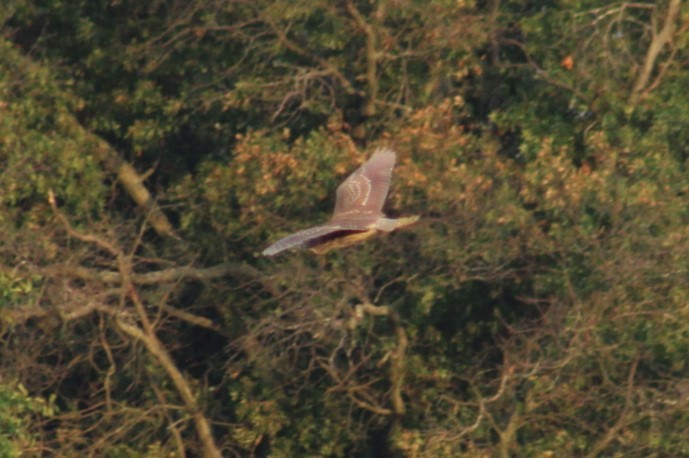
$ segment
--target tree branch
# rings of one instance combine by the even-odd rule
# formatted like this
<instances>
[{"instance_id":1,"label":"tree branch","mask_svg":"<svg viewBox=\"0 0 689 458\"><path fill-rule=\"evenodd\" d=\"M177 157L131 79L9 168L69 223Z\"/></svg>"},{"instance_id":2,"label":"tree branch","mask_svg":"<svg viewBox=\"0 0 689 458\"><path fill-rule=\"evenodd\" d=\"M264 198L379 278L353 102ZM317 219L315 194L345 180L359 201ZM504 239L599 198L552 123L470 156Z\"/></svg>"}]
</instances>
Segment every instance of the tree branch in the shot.
<instances>
[{"instance_id":1,"label":"tree branch","mask_svg":"<svg viewBox=\"0 0 689 458\"><path fill-rule=\"evenodd\" d=\"M368 89L366 104L363 110L364 115L369 116L375 115L376 111L376 101L378 94L378 63L379 57L376 32L373 26L369 24L359 11L352 0L348 0L346 3L347 10L354 19L357 25L366 34L366 78Z\"/></svg>"},{"instance_id":2,"label":"tree branch","mask_svg":"<svg viewBox=\"0 0 689 458\"><path fill-rule=\"evenodd\" d=\"M184 279L191 280L199 280L204 281L229 276L240 278L258 279L262 277L260 272L251 266L243 263L226 262L207 268L199 268L188 266L183 266L157 271L137 274L133 272L130 277L133 284L142 285L147 285L176 282ZM46 267L35 268L36 273L47 276L67 276L85 280L98 281L109 284L118 284L122 282L122 275L117 271L91 269L76 265L57 264Z\"/></svg>"},{"instance_id":3,"label":"tree branch","mask_svg":"<svg viewBox=\"0 0 689 458\"><path fill-rule=\"evenodd\" d=\"M184 403L186 408L191 415L204 450L203 456L207 458L222 458L220 451L214 441L211 430L210 424L198 406L196 399L189 385L183 375L176 366L162 344L155 336L143 331L138 327L128 323L118 317L117 323L121 330L131 337L141 341L148 350L156 359L171 379Z\"/></svg>"},{"instance_id":4,"label":"tree branch","mask_svg":"<svg viewBox=\"0 0 689 458\"><path fill-rule=\"evenodd\" d=\"M73 228L66 217L58 210L53 193L49 192L49 203L57 218L61 221L69 235L86 243L93 244L105 250L111 255L116 258L121 289L120 306L114 314L117 325L125 333L131 337L142 342L148 351L168 375L182 400L194 423L196 431L203 448L203 457L208 458L221 458L221 454L212 435L210 423L199 407L193 392L189 384L175 364L162 342L157 338L155 329L148 315L147 309L135 288L132 277L132 255L126 253L114 243L94 235L81 233ZM132 314L128 314L125 307L127 297L131 301L141 326L136 325ZM99 305L97 301L90 301L83 309L88 313Z\"/></svg>"},{"instance_id":5,"label":"tree branch","mask_svg":"<svg viewBox=\"0 0 689 458\"><path fill-rule=\"evenodd\" d=\"M399 315L394 309L386 306L376 306L370 303L358 305L362 312L375 316L387 316L392 324L394 328L397 339L397 345L391 356L390 371L390 378L392 387L390 395L393 411L399 417L403 416L405 412L405 404L402 395L402 390L404 383L406 363L405 356L408 343L406 332L400 323Z\"/></svg>"},{"instance_id":6,"label":"tree branch","mask_svg":"<svg viewBox=\"0 0 689 458\"><path fill-rule=\"evenodd\" d=\"M109 144L102 139L89 132L88 134L94 137L96 144L95 152L97 158L109 168L112 172L116 174L119 181L125 190L139 207L145 210L148 220L155 231L162 236L167 236L178 238L175 233L171 224L163 212L157 204L144 184L142 179L133 166L120 157L119 153L112 148Z\"/></svg>"},{"instance_id":7,"label":"tree branch","mask_svg":"<svg viewBox=\"0 0 689 458\"><path fill-rule=\"evenodd\" d=\"M647 50L645 58L630 95L628 102L631 106L635 105L646 89L659 54L666 45L671 42L675 29L675 24L679 16L680 0L670 0L670 1L662 30L658 34L654 36Z\"/></svg>"},{"instance_id":8,"label":"tree branch","mask_svg":"<svg viewBox=\"0 0 689 458\"><path fill-rule=\"evenodd\" d=\"M618 419L608 430L603 437L598 440L590 452L586 456L589 458L594 458L600 455L600 454L613 440L626 423L628 414L631 407L634 390L634 380L639 361L639 357L637 356L632 363L627 380L627 390L623 407Z\"/></svg>"},{"instance_id":9,"label":"tree branch","mask_svg":"<svg viewBox=\"0 0 689 458\"><path fill-rule=\"evenodd\" d=\"M287 49L302 57L315 61L323 70L337 79L348 94L357 94L360 92L355 89L347 78L332 64L325 59L307 51L289 38L285 32L272 19L269 14L262 14L261 18L270 28L277 38L279 43L283 45Z\"/></svg>"}]
</instances>

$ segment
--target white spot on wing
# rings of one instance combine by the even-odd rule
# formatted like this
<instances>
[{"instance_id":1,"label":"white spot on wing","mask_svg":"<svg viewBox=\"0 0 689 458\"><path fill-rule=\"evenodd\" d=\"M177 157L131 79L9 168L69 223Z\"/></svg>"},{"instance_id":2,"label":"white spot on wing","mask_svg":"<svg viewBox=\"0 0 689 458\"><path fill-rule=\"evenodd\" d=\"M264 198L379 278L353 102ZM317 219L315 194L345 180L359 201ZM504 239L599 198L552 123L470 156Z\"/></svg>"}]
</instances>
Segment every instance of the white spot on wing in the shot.
<instances>
[{"instance_id":1,"label":"white spot on wing","mask_svg":"<svg viewBox=\"0 0 689 458\"><path fill-rule=\"evenodd\" d=\"M371 180L366 176L362 175L366 182L366 192L363 200L360 205L365 206L368 202L370 198L371 194L372 186Z\"/></svg>"}]
</instances>

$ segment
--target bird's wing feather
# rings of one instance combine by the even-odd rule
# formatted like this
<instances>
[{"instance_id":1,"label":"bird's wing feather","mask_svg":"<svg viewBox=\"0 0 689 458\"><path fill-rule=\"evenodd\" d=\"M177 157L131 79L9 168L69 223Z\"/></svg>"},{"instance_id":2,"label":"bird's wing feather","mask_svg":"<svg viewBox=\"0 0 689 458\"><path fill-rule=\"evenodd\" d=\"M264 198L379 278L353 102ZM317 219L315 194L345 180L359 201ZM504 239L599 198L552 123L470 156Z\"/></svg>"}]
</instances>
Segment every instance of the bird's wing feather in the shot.
<instances>
[{"instance_id":1,"label":"bird's wing feather","mask_svg":"<svg viewBox=\"0 0 689 458\"><path fill-rule=\"evenodd\" d=\"M392 172L396 158L396 152L384 148L376 150L372 157L351 175L338 187L333 220L351 217L358 214L362 215L370 214L373 219L381 215L382 210L390 185Z\"/></svg>"},{"instance_id":2,"label":"bird's wing feather","mask_svg":"<svg viewBox=\"0 0 689 458\"><path fill-rule=\"evenodd\" d=\"M271 245L261 253L265 256L272 256L288 249L300 247L305 247L309 241L340 231L346 231L350 230L354 231L362 229L361 225L354 222L353 223L335 224L329 224L318 226L303 230L297 232L281 239Z\"/></svg>"}]
</instances>

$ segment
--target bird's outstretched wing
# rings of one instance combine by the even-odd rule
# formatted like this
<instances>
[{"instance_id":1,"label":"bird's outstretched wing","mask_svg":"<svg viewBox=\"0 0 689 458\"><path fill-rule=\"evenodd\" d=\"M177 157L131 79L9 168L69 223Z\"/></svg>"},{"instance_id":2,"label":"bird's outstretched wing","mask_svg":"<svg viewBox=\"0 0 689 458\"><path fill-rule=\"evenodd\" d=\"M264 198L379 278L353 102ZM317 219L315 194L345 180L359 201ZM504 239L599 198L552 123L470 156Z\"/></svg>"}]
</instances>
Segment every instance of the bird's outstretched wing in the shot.
<instances>
[{"instance_id":1,"label":"bird's outstretched wing","mask_svg":"<svg viewBox=\"0 0 689 458\"><path fill-rule=\"evenodd\" d=\"M390 185L392 172L396 158L396 153L390 149L382 148L376 150L371 158L345 180L337 189L336 204L332 219L333 221L367 215L373 220L382 214L382 210Z\"/></svg>"},{"instance_id":2,"label":"bird's outstretched wing","mask_svg":"<svg viewBox=\"0 0 689 458\"><path fill-rule=\"evenodd\" d=\"M307 247L310 241L321 238L330 234L343 231L357 231L365 229L361 224L354 222L353 223L333 224L329 224L318 226L303 230L297 232L281 239L271 245L261 253L265 256L272 256L288 249L295 248Z\"/></svg>"}]
</instances>

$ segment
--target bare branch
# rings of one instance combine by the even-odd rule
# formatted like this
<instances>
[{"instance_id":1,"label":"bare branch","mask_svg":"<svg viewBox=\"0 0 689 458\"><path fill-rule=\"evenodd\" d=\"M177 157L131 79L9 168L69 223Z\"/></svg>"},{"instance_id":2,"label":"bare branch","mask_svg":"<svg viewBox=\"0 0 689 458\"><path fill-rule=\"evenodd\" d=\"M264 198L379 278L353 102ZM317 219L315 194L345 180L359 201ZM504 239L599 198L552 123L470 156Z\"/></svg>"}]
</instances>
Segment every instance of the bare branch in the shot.
<instances>
[{"instance_id":1,"label":"bare branch","mask_svg":"<svg viewBox=\"0 0 689 458\"><path fill-rule=\"evenodd\" d=\"M210 319L192 314L185 311L168 306L163 304L161 308L169 315L191 324L197 326L212 330L218 332L220 329L220 327Z\"/></svg>"},{"instance_id":2,"label":"bare branch","mask_svg":"<svg viewBox=\"0 0 689 458\"><path fill-rule=\"evenodd\" d=\"M314 61L324 70L338 80L347 93L352 94L357 94L360 92L354 88L347 77L343 74L332 64L325 59L307 51L289 38L284 30L282 29L271 19L269 14L263 14L261 18L270 28L277 38L280 44L289 50L303 57Z\"/></svg>"},{"instance_id":3,"label":"bare branch","mask_svg":"<svg viewBox=\"0 0 689 458\"><path fill-rule=\"evenodd\" d=\"M258 279L262 277L261 273L250 265L230 262L226 262L207 268L197 268L189 266L183 266L152 272L138 274L134 273L129 274L132 284L147 285L177 282L184 279L205 281L228 276L240 278ZM111 284L118 284L122 282L122 276L120 272L91 269L80 266L63 264L57 264L51 266L33 269L37 272L47 276L69 276L86 280L93 280Z\"/></svg>"},{"instance_id":4,"label":"bare branch","mask_svg":"<svg viewBox=\"0 0 689 458\"><path fill-rule=\"evenodd\" d=\"M378 94L378 59L379 61L378 41L375 28L363 17L352 0L348 0L346 3L347 10L354 19L357 25L366 34L366 78L368 89L366 105L363 111L364 115L369 116L375 115L376 109L376 101ZM379 8L382 8L385 2L379 2ZM374 14L373 17L380 16L380 14Z\"/></svg>"},{"instance_id":5,"label":"bare branch","mask_svg":"<svg viewBox=\"0 0 689 458\"><path fill-rule=\"evenodd\" d=\"M133 166L122 158L120 154L108 143L100 137L89 131L81 125L75 117L70 115L67 119L74 128L82 132L94 144L93 151L96 158L111 172L116 174L121 185L138 206L144 210L148 220L153 228L159 235L177 238L171 224L144 184L144 180L137 172Z\"/></svg>"},{"instance_id":6,"label":"bare branch","mask_svg":"<svg viewBox=\"0 0 689 458\"><path fill-rule=\"evenodd\" d=\"M209 422L199 407L195 397L189 385L183 375L179 370L160 341L154 336L144 331L137 326L126 322L122 319L118 318L117 323L121 330L130 336L141 341L166 372L174 384L193 420L204 449L204 457L209 458L221 458L222 456L213 438Z\"/></svg>"},{"instance_id":7,"label":"bare branch","mask_svg":"<svg viewBox=\"0 0 689 458\"><path fill-rule=\"evenodd\" d=\"M603 437L599 439L590 452L586 456L589 458L595 458L612 442L620 431L625 425L628 420L629 411L631 407L634 390L634 380L639 361L639 357L637 356L632 363L627 380L627 390L624 405L618 419L608 430Z\"/></svg>"},{"instance_id":8,"label":"bare branch","mask_svg":"<svg viewBox=\"0 0 689 458\"><path fill-rule=\"evenodd\" d=\"M390 371L390 378L392 387L390 395L394 413L399 416L403 415L405 411L405 405L402 396L402 389L404 384L406 363L405 358L406 351L408 344L408 339L405 331L400 322L399 316L396 311L392 308L384 306L376 306L370 303L366 303L359 306L364 313L375 316L388 316L388 317L394 328L397 340L397 345L391 356Z\"/></svg>"},{"instance_id":9,"label":"bare branch","mask_svg":"<svg viewBox=\"0 0 689 458\"><path fill-rule=\"evenodd\" d=\"M659 33L654 35L652 40L647 50L645 58L630 95L628 103L633 107L642 95L647 91L649 81L659 55L665 46L671 42L675 31L675 24L679 16L680 4L680 0L670 0L663 27Z\"/></svg>"},{"instance_id":10,"label":"bare branch","mask_svg":"<svg viewBox=\"0 0 689 458\"><path fill-rule=\"evenodd\" d=\"M115 257L119 253L119 249L110 242L90 234L83 234L75 230L65 216L58 210L54 193L51 189L48 194L48 200L52 210L55 215L65 228L66 232L71 236L86 243L94 244L103 249Z\"/></svg>"},{"instance_id":11,"label":"bare branch","mask_svg":"<svg viewBox=\"0 0 689 458\"><path fill-rule=\"evenodd\" d=\"M107 311L114 314L118 327L125 333L131 337L142 342L148 351L168 375L192 418L200 441L203 447L203 456L207 458L220 458L221 454L212 435L210 423L197 404L195 396L189 384L175 364L162 342L157 338L154 327L149 317L148 312L134 285L132 278L132 255L127 254L115 244L94 235L81 233L73 228L67 218L58 210L54 194L50 191L48 200L55 215L61 221L69 235L86 243L94 244L116 258L122 293L120 299L122 307L118 308L119 312L113 313L111 307L105 307ZM140 326L136 325L132 319L134 315L127 316L124 306L127 298L133 303ZM99 305L98 301L91 300L85 307L81 307L78 312L82 315L96 309ZM189 314L180 311L177 316L191 319ZM193 317L196 324L203 322L197 317Z\"/></svg>"}]
</instances>

